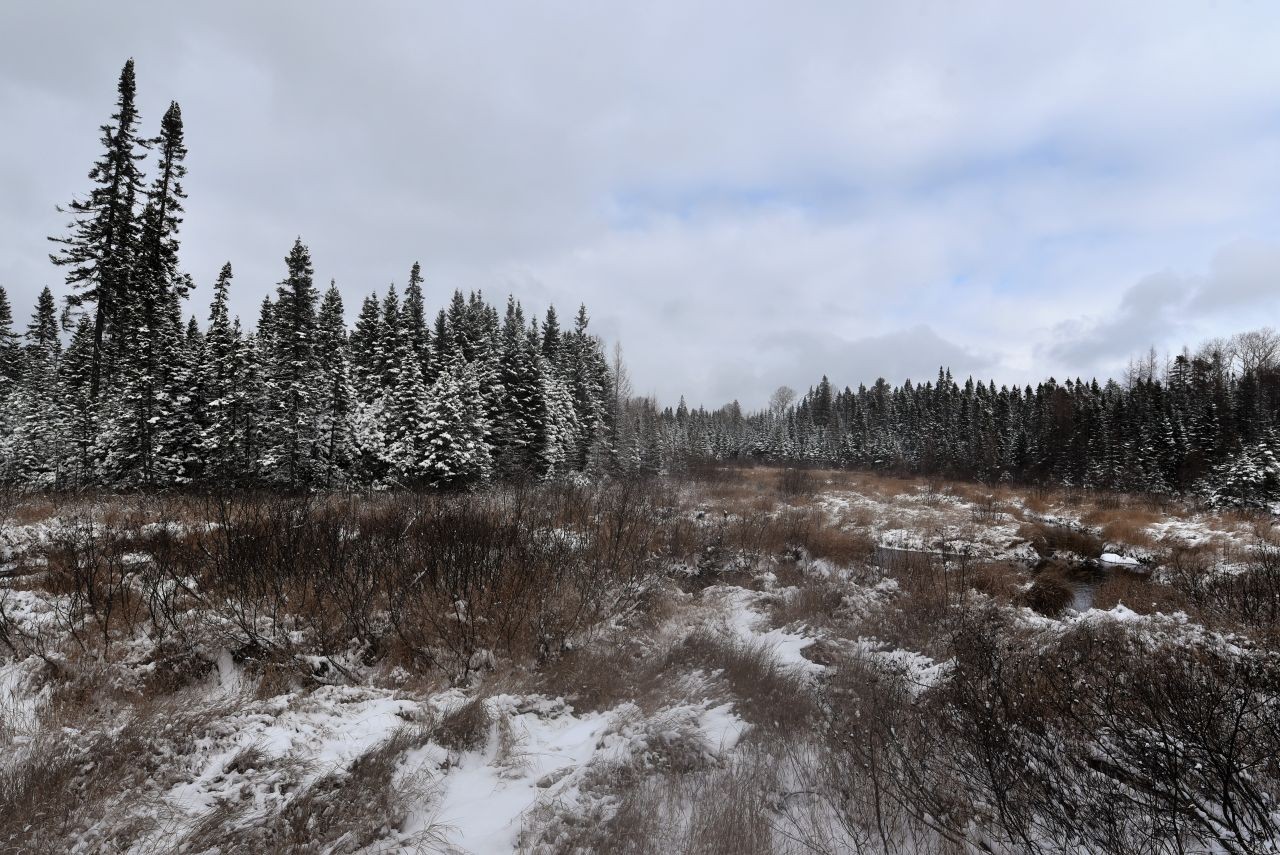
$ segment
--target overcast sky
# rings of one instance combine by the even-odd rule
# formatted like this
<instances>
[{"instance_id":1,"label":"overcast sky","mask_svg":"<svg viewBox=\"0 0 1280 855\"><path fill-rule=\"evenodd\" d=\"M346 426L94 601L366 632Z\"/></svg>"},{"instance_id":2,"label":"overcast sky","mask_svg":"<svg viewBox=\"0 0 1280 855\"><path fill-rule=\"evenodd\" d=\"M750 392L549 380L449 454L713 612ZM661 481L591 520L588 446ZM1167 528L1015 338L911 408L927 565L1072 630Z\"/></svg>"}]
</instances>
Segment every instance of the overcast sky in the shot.
<instances>
[{"instance_id":1,"label":"overcast sky","mask_svg":"<svg viewBox=\"0 0 1280 855\"><path fill-rule=\"evenodd\" d=\"M204 319L212 280L224 259L236 267L235 308L251 322L262 295L284 276L283 258L296 234L310 246L320 279L337 278L352 318L365 292L404 282L412 261L422 261L432 313L454 288L477 289L500 301L509 291L539 311L553 301L564 315L586 301L597 333L622 343L638 391L715 406L734 398L757 407L779 383L804 389L825 372L838 384L930 378L940 365L999 382L1112 373L1150 343L1164 350L1280 320L1280 5L1268 2L750 2L282 2L41 2L0 3L0 276L23 323L40 286L66 293L44 237L62 230L55 206L84 191L123 60L135 57L144 131L152 135L169 100L181 102L190 152L182 262L200 285L191 310Z\"/></svg>"}]
</instances>

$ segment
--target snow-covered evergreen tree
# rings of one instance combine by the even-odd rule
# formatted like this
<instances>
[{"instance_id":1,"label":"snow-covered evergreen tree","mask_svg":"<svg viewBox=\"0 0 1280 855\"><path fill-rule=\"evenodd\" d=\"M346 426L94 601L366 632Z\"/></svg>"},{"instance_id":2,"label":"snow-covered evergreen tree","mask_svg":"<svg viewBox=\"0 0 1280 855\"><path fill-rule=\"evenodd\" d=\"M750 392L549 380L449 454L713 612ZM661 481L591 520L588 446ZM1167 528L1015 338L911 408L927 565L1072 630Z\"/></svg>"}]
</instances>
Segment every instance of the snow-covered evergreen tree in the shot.
<instances>
[{"instance_id":1,"label":"snow-covered evergreen tree","mask_svg":"<svg viewBox=\"0 0 1280 855\"><path fill-rule=\"evenodd\" d=\"M110 374L109 339L134 287L139 226L136 205L143 196L143 175L139 164L150 141L138 137L134 62L130 58L123 67L117 85L116 109L110 122L101 126L103 152L88 173L93 186L85 198L72 200L65 209L73 215L66 237L50 238L61 247L51 258L54 264L67 267L67 283L75 289L69 299L74 306L93 304L93 337L90 387L91 397L97 397L103 377Z\"/></svg>"},{"instance_id":2,"label":"snow-covered evergreen tree","mask_svg":"<svg viewBox=\"0 0 1280 855\"><path fill-rule=\"evenodd\" d=\"M20 338L14 329L12 309L8 296L4 288L0 285L0 405L15 391L21 378L22 367Z\"/></svg>"},{"instance_id":3,"label":"snow-covered evergreen tree","mask_svg":"<svg viewBox=\"0 0 1280 855\"><path fill-rule=\"evenodd\" d=\"M1240 452L1216 467L1209 477L1206 486L1211 501L1218 507L1230 507L1272 509L1280 507L1280 436L1272 434L1259 441L1245 446Z\"/></svg>"},{"instance_id":4,"label":"snow-covered evergreen tree","mask_svg":"<svg viewBox=\"0 0 1280 855\"><path fill-rule=\"evenodd\" d=\"M317 351L317 294L313 281L314 274L309 251L298 238L286 259L288 274L278 287L276 300L264 314L268 329L259 329L259 344L263 358L261 456L262 477L272 483L300 486L314 483L318 473L319 413L322 397L323 376Z\"/></svg>"},{"instance_id":5,"label":"snow-covered evergreen tree","mask_svg":"<svg viewBox=\"0 0 1280 855\"><path fill-rule=\"evenodd\" d=\"M460 354L456 354L428 392L423 429L416 447L425 450L420 465L420 478L433 486L462 486L482 482L492 477L493 463L491 450L486 438L489 432L479 388L473 369L465 363Z\"/></svg>"},{"instance_id":6,"label":"snow-covered evergreen tree","mask_svg":"<svg viewBox=\"0 0 1280 855\"><path fill-rule=\"evenodd\" d=\"M331 283L321 303L318 319L317 340L321 394L318 430L318 484L330 488L341 485L354 475L354 468L358 455L355 430L356 395L351 383L343 303L335 282Z\"/></svg>"},{"instance_id":7,"label":"snow-covered evergreen tree","mask_svg":"<svg viewBox=\"0 0 1280 855\"><path fill-rule=\"evenodd\" d=\"M52 292L46 287L40 293L35 311L26 332L22 355L24 365L22 382L8 404L12 417L12 430L7 439L7 473L10 478L33 487L67 487L64 476L68 451L60 369L62 350L57 323L57 315Z\"/></svg>"},{"instance_id":8,"label":"snow-covered evergreen tree","mask_svg":"<svg viewBox=\"0 0 1280 855\"><path fill-rule=\"evenodd\" d=\"M205 422L199 445L207 475L222 484L236 483L244 477L245 469L242 428L242 410L245 406L242 370L242 344L239 329L229 315L229 291L233 276L232 266L228 261L221 269L215 284L205 341L205 366L203 374L206 400Z\"/></svg>"}]
</instances>

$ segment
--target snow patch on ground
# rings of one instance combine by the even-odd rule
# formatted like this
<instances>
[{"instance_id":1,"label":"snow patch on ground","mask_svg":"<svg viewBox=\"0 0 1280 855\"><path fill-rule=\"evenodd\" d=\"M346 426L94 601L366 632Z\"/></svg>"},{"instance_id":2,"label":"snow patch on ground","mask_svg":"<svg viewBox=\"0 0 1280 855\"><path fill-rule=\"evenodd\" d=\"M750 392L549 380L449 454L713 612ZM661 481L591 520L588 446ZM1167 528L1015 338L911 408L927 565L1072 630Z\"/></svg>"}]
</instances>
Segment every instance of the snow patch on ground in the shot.
<instances>
[{"instance_id":1,"label":"snow patch on ground","mask_svg":"<svg viewBox=\"0 0 1280 855\"><path fill-rule=\"evenodd\" d=\"M875 665L879 669L902 678L915 697L934 686L949 674L955 664L950 660L939 662L919 652L893 647L876 639L860 638L847 645L852 652Z\"/></svg>"},{"instance_id":2,"label":"snow patch on ground","mask_svg":"<svg viewBox=\"0 0 1280 855\"><path fill-rule=\"evenodd\" d=\"M823 672L826 668L803 657L803 651L817 641L817 637L781 629L762 630L760 626L766 618L758 609L760 602L770 594L752 591L733 586L713 586L703 592L704 600L715 604L721 613L721 625L730 637L742 643L764 645L780 665L808 674Z\"/></svg>"},{"instance_id":3,"label":"snow patch on ground","mask_svg":"<svg viewBox=\"0 0 1280 855\"><path fill-rule=\"evenodd\" d=\"M973 559L1033 559L1036 555L1024 538L1019 535L1020 520L1006 511L984 512L979 519L977 505L958 496L947 494L905 493L888 499L852 491L825 493L816 502L830 518L848 527L850 518L861 521L880 547L913 551L961 554Z\"/></svg>"}]
</instances>

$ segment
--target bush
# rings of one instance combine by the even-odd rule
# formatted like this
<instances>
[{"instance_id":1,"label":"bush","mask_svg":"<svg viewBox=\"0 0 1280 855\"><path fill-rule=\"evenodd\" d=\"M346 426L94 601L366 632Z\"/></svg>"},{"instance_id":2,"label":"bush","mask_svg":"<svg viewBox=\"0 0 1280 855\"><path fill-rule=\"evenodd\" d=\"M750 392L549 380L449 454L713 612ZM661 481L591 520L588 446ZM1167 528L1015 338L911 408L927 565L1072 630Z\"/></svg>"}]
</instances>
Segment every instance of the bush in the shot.
<instances>
[{"instance_id":1,"label":"bush","mask_svg":"<svg viewBox=\"0 0 1280 855\"><path fill-rule=\"evenodd\" d=\"M795 468L787 468L782 471L778 479L778 489L781 495L788 498L804 498L811 497L817 490L817 481L809 470Z\"/></svg>"},{"instance_id":2,"label":"bush","mask_svg":"<svg viewBox=\"0 0 1280 855\"><path fill-rule=\"evenodd\" d=\"M1073 602L1074 594L1069 584L1059 577L1046 574L1042 574L1034 580L1031 586L1021 597L1022 603L1039 613L1051 617L1057 617Z\"/></svg>"}]
</instances>

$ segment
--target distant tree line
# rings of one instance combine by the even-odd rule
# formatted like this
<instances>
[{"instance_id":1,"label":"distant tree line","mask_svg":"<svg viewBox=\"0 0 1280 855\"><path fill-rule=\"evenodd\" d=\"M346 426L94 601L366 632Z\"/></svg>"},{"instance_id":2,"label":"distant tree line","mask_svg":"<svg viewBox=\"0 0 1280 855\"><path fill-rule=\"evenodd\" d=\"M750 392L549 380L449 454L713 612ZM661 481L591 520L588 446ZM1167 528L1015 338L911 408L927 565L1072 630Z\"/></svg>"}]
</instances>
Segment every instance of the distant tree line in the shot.
<instances>
[{"instance_id":1,"label":"distant tree line","mask_svg":"<svg viewBox=\"0 0 1280 855\"><path fill-rule=\"evenodd\" d=\"M994 482L1009 481L1155 493L1204 493L1223 505L1260 505L1280 500L1280 335L1264 328L1177 355L1161 370L1153 353L1131 366L1125 381L1050 380L1020 388L967 380L961 385L944 369L933 382L892 386L881 379L870 387L836 389L826 377L795 401L791 390L779 390L768 410L745 415L736 402L713 412L684 406L653 411L650 446L658 451L660 466L676 466L691 460L757 459L784 463L855 467Z\"/></svg>"},{"instance_id":2,"label":"distant tree line","mask_svg":"<svg viewBox=\"0 0 1280 855\"><path fill-rule=\"evenodd\" d=\"M66 270L71 292L61 312L51 290L44 288L23 336L14 331L12 306L0 289L0 479L32 488L151 487L209 484L331 488L354 484L458 486L498 476L542 476L614 465L618 383L582 308L564 331L552 307L541 320L525 317L521 304L509 298L502 314L479 295L456 292L429 324L420 267L414 263L402 295L393 284L382 297L368 296L350 333L337 285L317 289L308 248L299 239L289 252L275 297L264 297L255 328L246 332L229 312L230 263L218 275L206 325L183 315L192 280L178 268L179 233L183 212L186 149L180 107L172 102L154 139L140 136L132 59L119 75L117 109L101 130L102 153L91 169L89 194L66 207L72 221L51 259ZM142 166L154 154L153 177L148 185Z\"/></svg>"}]
</instances>

